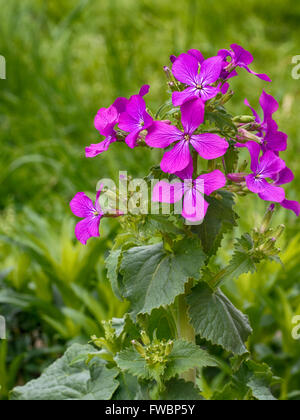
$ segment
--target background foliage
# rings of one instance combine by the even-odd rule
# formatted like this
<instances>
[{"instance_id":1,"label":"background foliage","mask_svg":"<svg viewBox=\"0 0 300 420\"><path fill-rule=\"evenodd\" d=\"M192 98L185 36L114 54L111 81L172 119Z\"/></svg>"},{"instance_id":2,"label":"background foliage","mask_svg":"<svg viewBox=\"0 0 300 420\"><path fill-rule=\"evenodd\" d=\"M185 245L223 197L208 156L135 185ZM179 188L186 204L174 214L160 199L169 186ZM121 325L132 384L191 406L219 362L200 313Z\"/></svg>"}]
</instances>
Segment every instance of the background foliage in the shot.
<instances>
[{"instance_id":1,"label":"background foliage","mask_svg":"<svg viewBox=\"0 0 300 420\"><path fill-rule=\"evenodd\" d=\"M168 64L169 53L178 54L190 48L199 48L207 57L235 41L254 53L256 71L269 73L274 82L269 86L243 72L232 82L236 95L230 105L233 111L241 113L245 96L256 106L263 87L279 100L281 106L277 116L281 129L289 134L289 148L284 157L300 180L300 167L297 161L300 145L300 133L298 119L300 112L300 81L292 79L292 57L300 53L300 4L291 0L240 0L206 1L188 0L184 2L165 0L47 0L0 0L0 52L7 60L7 80L0 80L0 186L0 313L7 318L8 340L0 342L0 398L7 398L10 388L39 375L42 370L61 354L70 342L86 342L92 334L101 334L101 320L122 316L128 307L115 299L106 277L104 260L119 226L111 221L102 225L102 241L92 240L86 248L75 242L73 232L75 220L70 214L68 203L77 191L94 192L96 183L101 177L116 177L119 169L128 171L132 176L141 175L155 163L155 155L145 155L144 150L131 151L124 145L114 145L106 156L90 160L84 159L84 147L97 140L97 133L93 126L94 115L100 107L107 106L118 96L135 94L143 83L151 83L150 106L155 109L166 100L165 80L161 65ZM279 211L273 224L285 223L288 228L282 242L284 268L275 263L267 263L254 275L245 275L227 284L224 290L237 306L249 315L254 331L249 343L256 358L271 365L275 375L284 379L276 385L277 395L283 399L300 399L300 343L291 338L292 317L300 313L299 281L300 265L298 250L300 245L299 222L291 213ZM262 217L266 206L254 196L239 201L237 211L241 217L239 234L250 230ZM228 261L233 248L232 238L228 237L215 264L220 265ZM288 188L289 199L299 199L300 189L296 181ZM207 396L214 394L218 383L206 383Z\"/></svg>"}]
</instances>

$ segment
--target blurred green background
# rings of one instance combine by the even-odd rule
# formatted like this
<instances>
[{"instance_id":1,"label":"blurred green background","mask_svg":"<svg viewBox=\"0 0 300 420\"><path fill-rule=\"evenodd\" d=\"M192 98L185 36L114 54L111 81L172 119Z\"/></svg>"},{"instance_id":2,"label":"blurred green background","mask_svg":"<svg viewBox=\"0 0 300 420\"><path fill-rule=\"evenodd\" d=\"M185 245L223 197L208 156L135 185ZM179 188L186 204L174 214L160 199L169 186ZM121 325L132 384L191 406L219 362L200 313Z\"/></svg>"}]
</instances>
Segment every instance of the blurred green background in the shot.
<instances>
[{"instance_id":1,"label":"blurred green background","mask_svg":"<svg viewBox=\"0 0 300 420\"><path fill-rule=\"evenodd\" d=\"M0 54L7 59L7 80L0 80L0 186L0 313L6 317L8 340L0 342L0 398L5 399L13 386L35 377L74 340L86 342L91 334L101 334L101 320L122 316L128 307L114 298L105 274L104 260L118 228L117 224L110 222L102 226L102 240L91 240L86 248L75 242L73 232L75 221L67 205L77 191L94 192L97 180L103 177L117 178L119 169L126 170L132 175L145 175L145 169L156 163L155 158L143 150L130 151L125 145L113 145L108 153L92 160L84 159L84 146L100 141L92 123L98 108L110 105L117 96L131 96L145 83L152 85L148 101L150 108L155 109L166 100L167 94L162 65L168 65L169 55L184 52L190 48L200 49L207 57L235 42L251 51L255 57L254 70L269 74L274 83L267 84L241 70L240 76L231 82L236 94L228 108L238 114L247 112L242 100L246 97L257 107L262 88L273 95L281 102L277 118L281 130L289 134L289 149L283 156L300 180L299 149L300 81L292 78L292 57L300 54L300 3L290 0L188 0L184 1L162 0L0 0ZM293 315L300 315L300 291L299 222L293 214L282 210L276 215L274 224L285 223L288 229L282 242L284 268L275 263L264 265L255 276L245 276L227 286L227 292L237 305L250 316L255 332L250 342L255 357L270 364L275 374L284 380L277 385L277 395L283 399L300 399L300 343L291 337ZM242 232L249 231L262 217L265 207L255 196L238 203ZM297 180L287 188L289 199L300 199L300 188ZM218 263L224 264L233 247L230 238L224 245Z\"/></svg>"}]
</instances>

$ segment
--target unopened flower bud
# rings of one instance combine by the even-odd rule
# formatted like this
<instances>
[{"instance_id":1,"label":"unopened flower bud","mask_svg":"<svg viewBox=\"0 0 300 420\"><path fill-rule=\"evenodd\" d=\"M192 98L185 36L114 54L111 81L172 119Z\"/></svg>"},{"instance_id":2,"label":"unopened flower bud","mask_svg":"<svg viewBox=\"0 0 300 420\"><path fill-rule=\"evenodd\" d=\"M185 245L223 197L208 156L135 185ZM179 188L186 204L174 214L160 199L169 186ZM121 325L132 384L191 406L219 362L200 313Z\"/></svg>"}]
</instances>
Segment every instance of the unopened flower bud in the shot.
<instances>
[{"instance_id":1,"label":"unopened flower bud","mask_svg":"<svg viewBox=\"0 0 300 420\"><path fill-rule=\"evenodd\" d=\"M145 354L145 349L138 341L134 340L131 341L131 342L133 346L137 351L140 354L144 357L146 353Z\"/></svg>"},{"instance_id":2,"label":"unopened flower bud","mask_svg":"<svg viewBox=\"0 0 300 420\"><path fill-rule=\"evenodd\" d=\"M238 123L243 123L245 124L250 123L255 121L255 117L247 115L240 115L242 116L237 116L233 118L233 122Z\"/></svg>"},{"instance_id":3,"label":"unopened flower bud","mask_svg":"<svg viewBox=\"0 0 300 420\"><path fill-rule=\"evenodd\" d=\"M243 173L230 173L232 174L227 174L227 178L233 182L236 183L240 183L245 182L245 178L247 174Z\"/></svg>"},{"instance_id":4,"label":"unopened flower bud","mask_svg":"<svg viewBox=\"0 0 300 420\"><path fill-rule=\"evenodd\" d=\"M172 73L169 67L165 66L164 67L164 71L168 80L168 81L172 81Z\"/></svg>"},{"instance_id":5,"label":"unopened flower bud","mask_svg":"<svg viewBox=\"0 0 300 420\"><path fill-rule=\"evenodd\" d=\"M146 346L150 345L151 341L150 343L150 339L144 330L142 331L141 332L141 337L144 345Z\"/></svg>"},{"instance_id":6,"label":"unopened flower bud","mask_svg":"<svg viewBox=\"0 0 300 420\"><path fill-rule=\"evenodd\" d=\"M220 101L220 105L224 105L231 100L231 99L234 95L234 93L232 90L228 92L224 95L223 96Z\"/></svg>"},{"instance_id":7,"label":"unopened flower bud","mask_svg":"<svg viewBox=\"0 0 300 420\"><path fill-rule=\"evenodd\" d=\"M268 230L270 223L274 213L274 211L269 208L266 213L263 220L260 228L260 232L263 234L264 233Z\"/></svg>"},{"instance_id":8,"label":"unopened flower bud","mask_svg":"<svg viewBox=\"0 0 300 420\"><path fill-rule=\"evenodd\" d=\"M260 144L261 143L261 139L257 136L241 127L238 130L238 135L237 137L239 142L243 142L254 141Z\"/></svg>"},{"instance_id":9,"label":"unopened flower bud","mask_svg":"<svg viewBox=\"0 0 300 420\"><path fill-rule=\"evenodd\" d=\"M285 225L281 224L283 225L278 226L278 227L275 231L273 236L275 241L277 241L283 233L285 229Z\"/></svg>"}]
</instances>

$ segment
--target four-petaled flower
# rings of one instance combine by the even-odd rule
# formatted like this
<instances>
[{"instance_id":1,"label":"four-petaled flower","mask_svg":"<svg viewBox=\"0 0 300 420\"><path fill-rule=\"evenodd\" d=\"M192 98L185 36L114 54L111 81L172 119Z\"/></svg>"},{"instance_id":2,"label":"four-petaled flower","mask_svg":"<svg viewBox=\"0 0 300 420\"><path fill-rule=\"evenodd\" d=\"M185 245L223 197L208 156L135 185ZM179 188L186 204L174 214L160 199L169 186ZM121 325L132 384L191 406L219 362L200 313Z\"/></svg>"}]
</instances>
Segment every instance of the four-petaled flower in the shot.
<instances>
[{"instance_id":1,"label":"four-petaled flower","mask_svg":"<svg viewBox=\"0 0 300 420\"><path fill-rule=\"evenodd\" d=\"M286 168L285 162L272 152L270 151L265 152L260 159L261 148L256 142L248 142L246 146L250 152L251 158L251 169L253 173L247 176L246 177L246 182L248 189L254 193L257 193L262 200L280 203L285 200L285 192L283 188L273 183L269 183L267 179L274 180L280 172Z\"/></svg>"},{"instance_id":2,"label":"four-petaled flower","mask_svg":"<svg viewBox=\"0 0 300 420\"><path fill-rule=\"evenodd\" d=\"M152 200L155 202L168 203L173 204L178 202L183 199L182 215L188 222L198 222L204 219L208 208L209 204L204 198L203 194L209 196L213 192L222 188L226 185L226 180L225 176L221 171L217 170L210 173L201 175L197 178L193 180L193 166L192 161L187 168L176 175L184 181L184 184L180 181L171 183L161 181L154 186Z\"/></svg>"},{"instance_id":3,"label":"four-petaled flower","mask_svg":"<svg viewBox=\"0 0 300 420\"><path fill-rule=\"evenodd\" d=\"M188 86L184 91L178 92L173 92L172 101L174 106L180 106L191 99L200 98L205 102L215 97L220 91L220 87L211 86L219 79L223 65L222 59L219 57L213 57L201 62L201 55L197 57L190 52L187 54L181 54L175 61L172 68L172 71L175 78L182 83Z\"/></svg>"},{"instance_id":4,"label":"four-petaled flower","mask_svg":"<svg viewBox=\"0 0 300 420\"><path fill-rule=\"evenodd\" d=\"M99 202L99 198L103 187L97 192L95 204L94 205L93 201L82 192L77 193L70 203L71 210L75 216L84 219L77 223L75 230L75 236L82 244L86 245L88 239L92 237L99 237L99 227L101 219L104 217L104 213L101 208Z\"/></svg>"},{"instance_id":5,"label":"four-petaled flower","mask_svg":"<svg viewBox=\"0 0 300 420\"><path fill-rule=\"evenodd\" d=\"M215 134L206 133L194 134L195 132L203 122L204 118L204 103L199 99L185 103L181 108L181 119L184 131L180 130L175 126L159 121L154 122L149 130L145 140L148 146L156 148L166 148L176 142L175 147L171 150L166 152L162 160L161 165L162 171L172 174L185 169L189 165L191 157L190 146L192 146L203 159L214 159L223 156L226 152L229 146L226 140Z\"/></svg>"},{"instance_id":6,"label":"four-petaled flower","mask_svg":"<svg viewBox=\"0 0 300 420\"><path fill-rule=\"evenodd\" d=\"M263 91L263 92L260 98L260 105L263 111L264 119L262 120L259 115L256 111L249 103L247 99L245 101L245 105L249 107L252 111L256 122L259 126L258 134L261 139L261 146L264 151L271 150L275 152L284 151L287 149L287 141L288 137L285 133L278 131L278 127L277 123L273 120L273 114L278 110L279 106L278 102L270 95Z\"/></svg>"},{"instance_id":7,"label":"four-petaled flower","mask_svg":"<svg viewBox=\"0 0 300 420\"><path fill-rule=\"evenodd\" d=\"M132 96L128 102L125 111L120 115L119 122L119 128L124 131L129 133L125 140L127 144L130 148L135 148L137 140L141 132L148 129L152 125L153 121L152 117L147 113L146 109L146 105L143 97L147 92L144 86L145 90L141 92L137 95Z\"/></svg>"},{"instance_id":8,"label":"four-petaled flower","mask_svg":"<svg viewBox=\"0 0 300 420\"><path fill-rule=\"evenodd\" d=\"M222 73L222 77L226 80L231 73L235 71L236 67L240 67L246 69L250 73L256 76L262 80L269 82L272 80L265 74L260 74L253 71L248 67L254 60L252 54L240 46L236 44L232 44L230 50L223 49L218 52L218 56L222 58L224 61L223 67L224 73ZM230 57L231 61L229 62L226 60ZM234 72L234 76L238 75Z\"/></svg>"}]
</instances>

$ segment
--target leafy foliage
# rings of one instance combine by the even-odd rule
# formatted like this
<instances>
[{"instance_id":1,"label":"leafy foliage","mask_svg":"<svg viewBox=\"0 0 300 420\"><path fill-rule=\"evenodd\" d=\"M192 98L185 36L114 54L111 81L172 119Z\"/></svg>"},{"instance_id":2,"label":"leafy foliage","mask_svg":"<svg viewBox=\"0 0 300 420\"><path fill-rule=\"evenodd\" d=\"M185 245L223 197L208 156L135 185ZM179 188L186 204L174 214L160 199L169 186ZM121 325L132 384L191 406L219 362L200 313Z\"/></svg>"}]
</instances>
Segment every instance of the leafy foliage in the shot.
<instances>
[{"instance_id":1,"label":"leafy foliage","mask_svg":"<svg viewBox=\"0 0 300 420\"><path fill-rule=\"evenodd\" d=\"M191 322L197 334L214 344L222 346L225 350L230 351L235 354L241 355L247 352L247 348L244 344L247 340L252 331L247 317L238 310L232 304L220 290L214 292L206 283L201 283L193 290L191 295L188 297L189 311Z\"/></svg>"},{"instance_id":2,"label":"leafy foliage","mask_svg":"<svg viewBox=\"0 0 300 420\"><path fill-rule=\"evenodd\" d=\"M12 394L11 398L15 400L93 400L110 399L118 386L118 383L115 379L119 373L115 370L106 368L105 364L98 359L93 360L89 367L85 363L86 358L93 349L91 346L82 346L75 344L67 350L65 355L46 370L39 379L28 383L27 385L21 388L15 388Z\"/></svg>"},{"instance_id":3,"label":"leafy foliage","mask_svg":"<svg viewBox=\"0 0 300 420\"><path fill-rule=\"evenodd\" d=\"M184 287L190 277L197 279L200 277L200 270L204 263L206 256L195 241L185 240L175 244L174 253L167 252L162 243L140 247L134 247L124 253L121 266L121 272L123 276L124 297L128 298L131 303L132 316L135 317L139 314L147 313L150 314L152 310L161 306L172 304L176 296L184 293Z\"/></svg>"}]
</instances>

